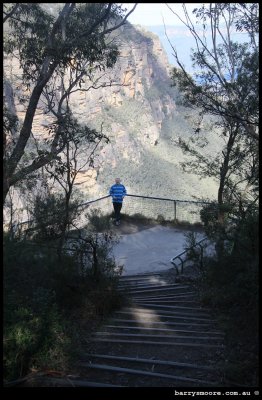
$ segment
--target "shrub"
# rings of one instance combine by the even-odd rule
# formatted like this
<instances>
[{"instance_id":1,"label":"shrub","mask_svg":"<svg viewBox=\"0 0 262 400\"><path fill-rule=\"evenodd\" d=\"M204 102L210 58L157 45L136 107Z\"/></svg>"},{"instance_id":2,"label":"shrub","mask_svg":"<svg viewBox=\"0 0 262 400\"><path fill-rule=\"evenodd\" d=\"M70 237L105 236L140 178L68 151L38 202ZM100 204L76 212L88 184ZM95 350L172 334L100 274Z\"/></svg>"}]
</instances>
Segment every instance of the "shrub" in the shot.
<instances>
[{"instance_id":1,"label":"shrub","mask_svg":"<svg viewBox=\"0 0 262 400\"><path fill-rule=\"evenodd\" d=\"M31 368L44 369L57 369L64 370L68 367L69 357L69 348L71 341L66 332L66 328L65 323L55 304L49 305L48 311L46 305L49 301L49 297L45 297L46 303L40 303L43 307L36 311L29 307L18 306L10 309L13 316L13 321L4 327L4 343L3 347L4 355L3 361L4 365L4 379L7 381L14 380L28 373Z\"/></svg>"},{"instance_id":2,"label":"shrub","mask_svg":"<svg viewBox=\"0 0 262 400\"><path fill-rule=\"evenodd\" d=\"M66 219L65 199L63 195L59 194L51 194L47 197L43 198L41 196L37 196L35 200L34 208L33 213L33 218L35 222L37 230L36 238L37 237L42 240L50 240L55 239L61 236L63 228L65 217ZM77 217L79 212L77 207L79 203L75 200L76 201L71 201L68 219L68 225L72 224Z\"/></svg>"},{"instance_id":3,"label":"shrub","mask_svg":"<svg viewBox=\"0 0 262 400\"><path fill-rule=\"evenodd\" d=\"M101 232L106 230L110 230L110 223L109 216L107 215L102 215L102 213L100 209L95 208L86 213L86 218L88 219L88 223L89 229L92 229L97 232ZM113 216L113 211L112 214Z\"/></svg>"},{"instance_id":4,"label":"shrub","mask_svg":"<svg viewBox=\"0 0 262 400\"><path fill-rule=\"evenodd\" d=\"M195 233L193 232L187 232L189 233L185 233L184 235L186 239L186 243L185 250L187 250L187 258L197 263L199 262L200 250L196 245L197 241L197 237Z\"/></svg>"},{"instance_id":5,"label":"shrub","mask_svg":"<svg viewBox=\"0 0 262 400\"><path fill-rule=\"evenodd\" d=\"M55 259L49 249L36 247L32 243L24 241L20 242L16 241L11 241L4 237L4 352L4 380L10 380L15 379L26 374L33 365L33 361L40 367L44 367L36 356L49 346L60 355L56 359L56 363L60 363L62 359L66 360L68 348L69 339L66 332L61 311L57 307L57 293L54 277L50 272L54 270L56 266ZM59 349L55 350L58 344L57 339L60 334L63 340L59 342ZM49 366L53 367L53 360L47 355Z\"/></svg>"},{"instance_id":6,"label":"shrub","mask_svg":"<svg viewBox=\"0 0 262 400\"><path fill-rule=\"evenodd\" d=\"M228 363L222 367L225 368L225 380L231 381L255 387L258 383L258 259L254 253L252 259L246 250L242 249L242 253L237 255L233 253L224 255L222 259L216 260L210 258L204 260L204 267L199 281L202 301L214 310L226 335L226 345L225 358Z\"/></svg>"},{"instance_id":7,"label":"shrub","mask_svg":"<svg viewBox=\"0 0 262 400\"><path fill-rule=\"evenodd\" d=\"M218 207L214 204L208 205L200 212L207 236L217 242L221 240L223 244L223 251L218 258L205 257L199 281L202 301L213 309L220 321L222 328L226 333L226 346L225 355L226 363L223 367L225 372L225 381L250 386L258 386L258 251L259 247L258 240L258 209L256 203L246 204L239 212L239 208L226 204L222 206L226 217L222 228L217 222Z\"/></svg>"},{"instance_id":8,"label":"shrub","mask_svg":"<svg viewBox=\"0 0 262 400\"><path fill-rule=\"evenodd\" d=\"M91 334L91 328L94 321L105 316L123 302L123 297L115 291L118 274L114 269L114 261L103 247L98 249L98 257L101 274L99 281L95 281L90 271L80 276L79 267L75 256L63 254L59 263L55 249L51 248L50 243L42 242L36 244L27 240L20 241L16 240L11 241L9 236L4 236L4 243L4 374L4 382L9 382L25 375L32 369L56 369L64 371L69 368L70 363L78 353L80 344L80 321L74 318L85 310L85 320L81 324L87 324ZM109 249L110 237L104 248ZM85 336L89 334L87 329Z\"/></svg>"},{"instance_id":9,"label":"shrub","mask_svg":"<svg viewBox=\"0 0 262 400\"><path fill-rule=\"evenodd\" d=\"M157 215L157 218L156 219L159 224L163 224L165 221L165 219L163 215Z\"/></svg>"}]
</instances>

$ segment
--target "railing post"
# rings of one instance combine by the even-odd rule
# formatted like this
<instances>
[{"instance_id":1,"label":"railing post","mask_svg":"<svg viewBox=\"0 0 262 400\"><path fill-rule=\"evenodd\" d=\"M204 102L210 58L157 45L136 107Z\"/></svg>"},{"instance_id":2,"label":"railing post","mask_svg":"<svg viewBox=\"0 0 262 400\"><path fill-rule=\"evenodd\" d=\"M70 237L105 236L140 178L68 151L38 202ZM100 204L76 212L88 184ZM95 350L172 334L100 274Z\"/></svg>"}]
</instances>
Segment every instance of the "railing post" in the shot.
<instances>
[{"instance_id":1,"label":"railing post","mask_svg":"<svg viewBox=\"0 0 262 400\"><path fill-rule=\"evenodd\" d=\"M203 248L201 244L199 242L198 244L200 248L200 253L201 251L200 256L200 266L202 270L203 268Z\"/></svg>"},{"instance_id":2,"label":"railing post","mask_svg":"<svg viewBox=\"0 0 262 400\"><path fill-rule=\"evenodd\" d=\"M183 260L180 256L177 257L180 259L181 263L181 274L183 274L184 261Z\"/></svg>"},{"instance_id":3,"label":"railing post","mask_svg":"<svg viewBox=\"0 0 262 400\"><path fill-rule=\"evenodd\" d=\"M174 222L176 222L176 201L174 201Z\"/></svg>"}]
</instances>

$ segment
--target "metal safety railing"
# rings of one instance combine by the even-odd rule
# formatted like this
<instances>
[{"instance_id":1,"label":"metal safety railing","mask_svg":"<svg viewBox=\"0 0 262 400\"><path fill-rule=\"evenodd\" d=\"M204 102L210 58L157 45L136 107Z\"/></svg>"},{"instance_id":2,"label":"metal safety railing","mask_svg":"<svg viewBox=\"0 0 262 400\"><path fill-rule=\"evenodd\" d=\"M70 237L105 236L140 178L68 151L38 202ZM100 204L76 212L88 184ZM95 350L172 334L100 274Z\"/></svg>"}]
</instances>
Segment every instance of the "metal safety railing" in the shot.
<instances>
[{"instance_id":1,"label":"metal safety railing","mask_svg":"<svg viewBox=\"0 0 262 400\"><path fill-rule=\"evenodd\" d=\"M209 202L188 200L184 200L165 198L148 196L136 195L129 194L128 197L139 199L142 199L148 203L144 202L142 206L142 211L144 211L144 216L147 212L151 201L151 207L154 211L154 217L163 217L164 220L172 220L177 221L178 219L190 222L200 222L200 210L203 204L210 204ZM190 205L190 211L188 206Z\"/></svg>"},{"instance_id":2,"label":"metal safety railing","mask_svg":"<svg viewBox=\"0 0 262 400\"><path fill-rule=\"evenodd\" d=\"M124 200L122 211L125 215L134 216L138 216L138 215L152 219L161 221L172 221L177 222L186 221L190 223L201 222L200 212L204 205L210 204L212 203L201 201L185 200L165 198L128 194ZM77 220L74 224L75 228L80 229L86 226L88 212L97 209L100 211L100 215L109 216L113 211L112 201L110 194L99 198L88 201L78 205L79 212ZM34 220L29 220L16 224L14 231L14 236L16 236L15 229L20 237L31 235L38 228ZM192 248L183 251L170 260L176 270L177 274L183 273L184 265L188 258L188 253ZM203 257L203 250L202 243L208 239L204 238L197 243L193 247L200 246L200 263L202 263ZM47 220L52 221L49 214ZM86 253L91 253L90 249ZM67 250L73 251L71 248ZM20 236L21 232L24 235Z\"/></svg>"},{"instance_id":3,"label":"metal safety railing","mask_svg":"<svg viewBox=\"0 0 262 400\"><path fill-rule=\"evenodd\" d=\"M141 216L160 221L169 221L195 223L201 223L200 212L204 205L212 204L210 202L189 200L185 200L148 196L127 194L124 200L121 212L130 216ZM78 208L89 211L95 208L99 210L102 215L107 215L113 212L112 202L110 194L96 199L88 201L79 205ZM15 229L26 230L27 228L34 229L34 220L28 220L14 225ZM76 224L79 228L86 224L86 216L83 211L79 217Z\"/></svg>"},{"instance_id":4,"label":"metal safety railing","mask_svg":"<svg viewBox=\"0 0 262 400\"><path fill-rule=\"evenodd\" d=\"M201 201L185 200L139 195L127 194L123 202L122 213L131 216L140 215L151 219L167 221L185 221L189 223L197 223L201 222L200 211L204 205L211 204L210 202ZM107 214L112 212L111 196L107 195L100 198L83 203L81 206L89 207L90 210L93 207L100 208L103 214Z\"/></svg>"},{"instance_id":5,"label":"metal safety railing","mask_svg":"<svg viewBox=\"0 0 262 400\"><path fill-rule=\"evenodd\" d=\"M172 263L176 270L177 274L182 273L183 275L184 265L189 258L188 257L188 253L198 246L200 247L200 264L202 267L203 263L203 258L204 248L202 245L203 242L206 242L210 240L206 237L204 238L203 238L194 245L189 248L186 249L182 252L175 256L176 257L171 258L170 262ZM180 267L180 272L179 269L179 265Z\"/></svg>"}]
</instances>

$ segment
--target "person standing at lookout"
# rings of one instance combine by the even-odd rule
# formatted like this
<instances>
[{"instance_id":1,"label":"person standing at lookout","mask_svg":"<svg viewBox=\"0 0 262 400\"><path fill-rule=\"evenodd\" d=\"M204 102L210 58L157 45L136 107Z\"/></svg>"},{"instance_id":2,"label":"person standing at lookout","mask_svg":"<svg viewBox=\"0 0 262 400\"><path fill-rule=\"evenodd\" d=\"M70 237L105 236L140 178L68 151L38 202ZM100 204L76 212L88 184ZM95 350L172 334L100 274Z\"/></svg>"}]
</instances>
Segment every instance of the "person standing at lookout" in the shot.
<instances>
[{"instance_id":1,"label":"person standing at lookout","mask_svg":"<svg viewBox=\"0 0 262 400\"><path fill-rule=\"evenodd\" d=\"M120 223L120 213L122 206L124 196L127 194L125 186L122 184L121 183L120 178L116 178L115 180L115 184L111 186L110 191L111 192L109 192L112 197L112 201L114 209L116 225L119 225Z\"/></svg>"}]
</instances>

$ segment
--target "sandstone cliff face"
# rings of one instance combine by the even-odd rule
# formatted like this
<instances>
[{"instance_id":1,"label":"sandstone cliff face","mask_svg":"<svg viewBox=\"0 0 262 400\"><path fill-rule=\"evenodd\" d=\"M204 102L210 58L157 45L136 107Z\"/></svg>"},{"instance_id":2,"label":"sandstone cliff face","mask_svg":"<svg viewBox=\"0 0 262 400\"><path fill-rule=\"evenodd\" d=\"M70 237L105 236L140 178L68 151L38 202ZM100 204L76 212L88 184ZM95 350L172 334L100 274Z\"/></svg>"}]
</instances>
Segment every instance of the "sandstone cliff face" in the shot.
<instances>
[{"instance_id":1,"label":"sandstone cliff face","mask_svg":"<svg viewBox=\"0 0 262 400\"><path fill-rule=\"evenodd\" d=\"M132 26L129 25L121 30L122 37L120 45L121 54L117 63L112 71L107 71L104 77L98 82L113 82L111 87L106 87L96 90L75 92L72 96L72 104L74 111L79 113L79 119L84 121L89 120L95 120L100 113L105 113L110 108L119 109L121 114L123 109L131 107L132 104L139 104L140 114L148 114L150 118L146 127L150 129L150 135L145 134L144 140L153 145L159 137L163 120L167 117L171 117L176 107L174 101L174 97L158 88L159 82L165 82L167 86L172 82L168 82L169 67L166 55L161 46L160 42L155 35L154 38L146 37ZM88 88L89 82L86 82L84 90ZM80 106L81 112L78 111Z\"/></svg>"},{"instance_id":2,"label":"sandstone cliff face","mask_svg":"<svg viewBox=\"0 0 262 400\"><path fill-rule=\"evenodd\" d=\"M171 81L169 77L170 68L166 55L157 36L127 24L118 34L119 47L121 54L113 70L108 70L97 84L100 85L104 82L112 82L111 86L88 90L91 84L88 80L71 96L70 105L77 120L100 130L103 123L103 131L110 139L110 144L99 146L94 168L87 167L79 173L76 183L88 199L106 195L116 176L120 176L129 193L181 199L192 199L192 196L216 197L216 184L210 180L199 181L198 177L183 173L179 164L184 158L175 141L179 135L187 136L192 133L192 124L189 119L197 118L195 114L179 105L179 94L175 88L171 88ZM22 74L14 58L11 62L5 59L5 73L7 80L5 87L6 100L22 122L24 117L26 101L30 93L30 88L24 90L19 80ZM53 120L52 115L46 114L43 100L41 98L32 129L34 137L44 139L48 133L46 129ZM83 151L81 157L83 161L88 155Z\"/></svg>"},{"instance_id":3,"label":"sandstone cliff face","mask_svg":"<svg viewBox=\"0 0 262 400\"><path fill-rule=\"evenodd\" d=\"M83 191L87 190L94 197L105 194L116 176L120 176L131 194L192 199L192 196L199 196L216 197L216 185L210 178L200 182L197 176L183 173L179 164L184 158L181 151L177 146L176 141L179 135L186 136L193 133L192 122L198 117L194 113L179 105L179 94L176 89L171 87L170 70L166 54L157 36L146 31L142 28L135 28L131 25L122 29L120 50L121 54L113 70L108 72L107 79L122 85L83 92L76 92L72 97L72 108L79 119L95 128L100 129L103 122L103 132L109 136L111 142L100 149L95 166L97 173L95 184L89 180L82 184Z\"/></svg>"}]
</instances>

